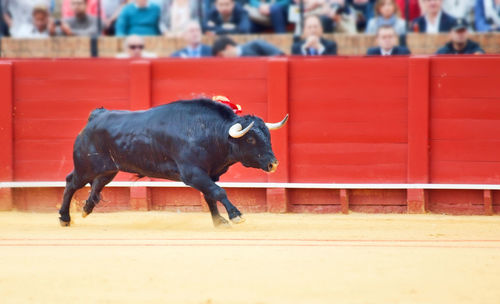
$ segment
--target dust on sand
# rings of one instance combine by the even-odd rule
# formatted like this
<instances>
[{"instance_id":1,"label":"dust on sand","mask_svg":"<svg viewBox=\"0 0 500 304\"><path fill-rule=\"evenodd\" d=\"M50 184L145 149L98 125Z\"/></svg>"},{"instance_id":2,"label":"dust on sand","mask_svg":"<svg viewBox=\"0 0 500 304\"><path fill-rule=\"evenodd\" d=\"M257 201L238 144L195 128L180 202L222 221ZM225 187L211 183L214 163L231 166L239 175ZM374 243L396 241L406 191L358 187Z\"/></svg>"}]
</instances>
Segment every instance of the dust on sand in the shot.
<instances>
[{"instance_id":1,"label":"dust on sand","mask_svg":"<svg viewBox=\"0 0 500 304\"><path fill-rule=\"evenodd\" d=\"M113 213L95 213L84 219L73 213L74 223L70 228L59 227L57 214L0 212L0 295L2 303L199 303L441 303L500 303L500 217L422 215L312 214L246 214L246 222L228 229L214 229L208 213L133 212Z\"/></svg>"}]
</instances>

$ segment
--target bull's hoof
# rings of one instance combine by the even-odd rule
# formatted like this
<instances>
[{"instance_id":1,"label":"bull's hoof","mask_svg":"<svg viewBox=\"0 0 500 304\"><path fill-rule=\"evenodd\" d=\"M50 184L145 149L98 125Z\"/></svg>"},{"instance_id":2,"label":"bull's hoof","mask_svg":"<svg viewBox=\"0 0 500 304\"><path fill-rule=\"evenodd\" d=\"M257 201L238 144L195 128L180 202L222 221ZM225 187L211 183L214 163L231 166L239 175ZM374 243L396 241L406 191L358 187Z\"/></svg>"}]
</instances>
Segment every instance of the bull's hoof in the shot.
<instances>
[{"instance_id":1,"label":"bull's hoof","mask_svg":"<svg viewBox=\"0 0 500 304\"><path fill-rule=\"evenodd\" d=\"M70 221L64 221L61 219L59 219L60 225L63 227L69 227L70 225Z\"/></svg>"},{"instance_id":2,"label":"bull's hoof","mask_svg":"<svg viewBox=\"0 0 500 304\"><path fill-rule=\"evenodd\" d=\"M219 228L231 228L231 226L229 222L224 218L221 216L217 216L219 217L214 217L213 220L214 227Z\"/></svg>"},{"instance_id":3,"label":"bull's hoof","mask_svg":"<svg viewBox=\"0 0 500 304\"><path fill-rule=\"evenodd\" d=\"M82 212L82 217L84 218L86 217L91 213L87 213L84 209Z\"/></svg>"},{"instance_id":4,"label":"bull's hoof","mask_svg":"<svg viewBox=\"0 0 500 304\"><path fill-rule=\"evenodd\" d=\"M246 221L243 217L239 216L237 216L231 219L231 221L235 224L240 224Z\"/></svg>"}]
</instances>

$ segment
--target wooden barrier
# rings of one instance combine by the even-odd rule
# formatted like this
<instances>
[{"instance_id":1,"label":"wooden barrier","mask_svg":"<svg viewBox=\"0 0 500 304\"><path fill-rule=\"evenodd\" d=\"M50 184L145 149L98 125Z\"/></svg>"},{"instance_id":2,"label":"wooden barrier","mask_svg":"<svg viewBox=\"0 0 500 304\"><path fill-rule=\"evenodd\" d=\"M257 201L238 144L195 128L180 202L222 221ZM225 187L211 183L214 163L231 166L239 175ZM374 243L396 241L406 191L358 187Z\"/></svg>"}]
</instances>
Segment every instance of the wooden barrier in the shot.
<instances>
[{"instance_id":1,"label":"wooden barrier","mask_svg":"<svg viewBox=\"0 0 500 304\"><path fill-rule=\"evenodd\" d=\"M72 169L72 142L85 123L90 110L103 106L109 109L144 109L175 100L200 96L225 95L243 106L244 114L256 114L269 121L279 121L285 113L291 113L288 126L272 133L273 147L281 165L275 175L235 165L222 177L222 182L251 182L253 186L238 185L227 187L228 196L244 211L299 212L404 212L421 213L426 211L459 214L490 214L500 212L500 190L487 184L500 184L500 159L497 152L500 139L500 108L499 104L500 56L471 56L466 57L405 57L395 58L369 57L201 59L171 59L131 61L110 59L50 60L26 60L4 61L0 68L3 101L0 121L2 149L0 155L0 182L61 181ZM177 185L169 188L157 188L150 184L131 188L127 185L107 188L99 210L207 210L198 191ZM46 189L36 185L26 188L0 189L0 209L41 210L54 211L61 199L62 187L49 185ZM81 189L76 195L77 207L86 199L89 189ZM116 181L132 181L137 178L128 174L118 174Z\"/></svg>"},{"instance_id":2,"label":"wooden barrier","mask_svg":"<svg viewBox=\"0 0 500 304\"><path fill-rule=\"evenodd\" d=\"M15 58L36 58L87 57L91 57L90 38L86 37L57 37L48 39L19 39L3 38L1 48L2 57ZM355 35L339 34L326 34L325 38L336 40L339 55L365 55L368 48L375 45L375 36L360 34ZM406 36L407 44L413 54L419 54L424 55L433 54L449 40L449 34L428 35L424 34L411 33ZM145 37L146 49L155 53L160 57L167 57L180 48L184 47L184 39L160 37ZM265 34L261 35L236 35L232 36L236 42L243 43L255 39L263 39L277 46L286 54L290 54L294 36L290 34ZM99 57L110 58L123 51L123 38L109 37L102 36L98 40L98 49ZM488 54L500 54L500 33L470 33L472 40L479 42ZM206 36L203 42L209 44L213 43L214 37Z\"/></svg>"}]
</instances>

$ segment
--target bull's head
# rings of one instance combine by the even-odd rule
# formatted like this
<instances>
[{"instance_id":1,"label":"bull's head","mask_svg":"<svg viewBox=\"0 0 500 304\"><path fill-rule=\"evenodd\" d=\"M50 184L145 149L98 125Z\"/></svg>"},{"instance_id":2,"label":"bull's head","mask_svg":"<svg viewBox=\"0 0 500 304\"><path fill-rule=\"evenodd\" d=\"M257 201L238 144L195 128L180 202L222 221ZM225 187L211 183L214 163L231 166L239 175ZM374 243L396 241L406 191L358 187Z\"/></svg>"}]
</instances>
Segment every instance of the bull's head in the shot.
<instances>
[{"instance_id":1,"label":"bull's head","mask_svg":"<svg viewBox=\"0 0 500 304\"><path fill-rule=\"evenodd\" d=\"M253 116L246 116L242 117L240 122L234 124L230 127L228 132L230 137L233 138L232 142L235 143L233 150L236 154L237 160L241 162L244 166L258 168L268 172L275 172L278 166L278 162L272 150L269 130L276 130L284 126L288 119L289 115L287 114L281 122L275 123L266 123L260 118ZM246 128L242 128L244 124Z\"/></svg>"}]
</instances>

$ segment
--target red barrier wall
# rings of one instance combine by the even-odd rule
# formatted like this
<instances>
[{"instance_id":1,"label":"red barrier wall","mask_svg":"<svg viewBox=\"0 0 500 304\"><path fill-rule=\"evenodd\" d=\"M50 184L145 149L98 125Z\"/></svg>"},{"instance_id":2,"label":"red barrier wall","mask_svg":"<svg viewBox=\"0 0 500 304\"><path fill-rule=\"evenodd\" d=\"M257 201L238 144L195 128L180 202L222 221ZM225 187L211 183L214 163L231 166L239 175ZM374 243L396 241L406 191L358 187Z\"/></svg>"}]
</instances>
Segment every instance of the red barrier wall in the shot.
<instances>
[{"instance_id":1,"label":"red barrier wall","mask_svg":"<svg viewBox=\"0 0 500 304\"><path fill-rule=\"evenodd\" d=\"M200 96L225 95L243 106L244 114L255 114L269 121L279 121L287 112L291 118L287 127L272 133L273 147L281 164L277 173L273 175L236 165L223 177L221 181L256 182L332 183L500 183L500 107L499 103L500 57L417 57L389 58L339 57L335 58L268 58L132 61L110 60L35 60L7 61L0 65L2 104L1 141L5 149L0 153L1 181L61 181L72 169L72 141L85 124L89 112L96 107L138 110L176 100ZM244 211L299 212L423 212L427 211L460 214L489 214L500 211L500 195L494 190L348 189L227 189L230 199ZM180 188L106 188L99 210L207 210L200 194L192 189ZM44 189L0 189L0 209L55 210L61 199L63 189L48 188ZM83 189L77 193L76 200L83 204L89 190ZM120 174L115 180L133 180L132 175Z\"/></svg>"}]
</instances>

